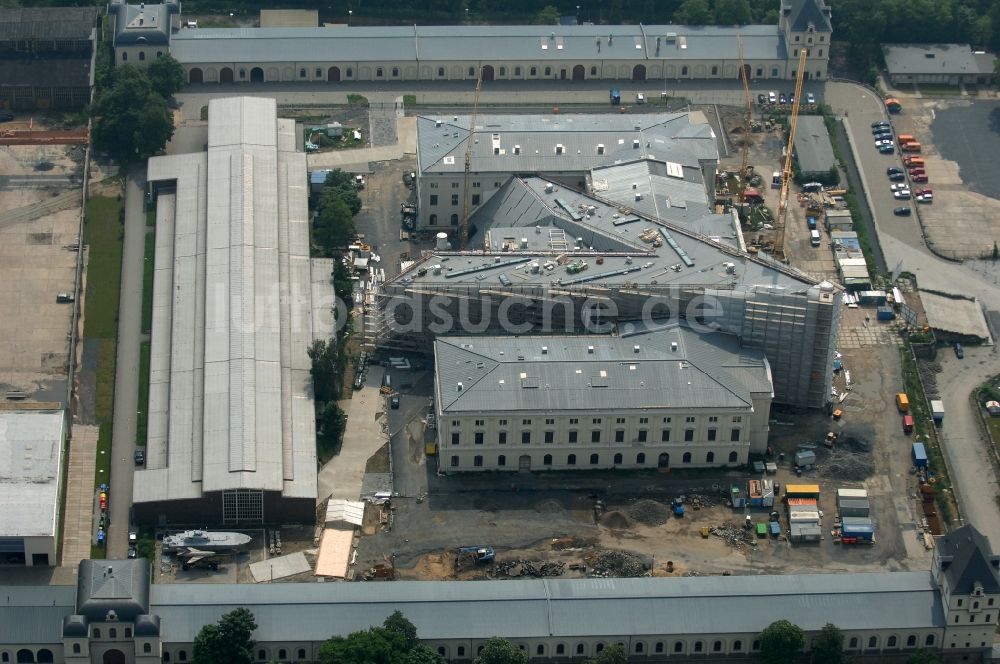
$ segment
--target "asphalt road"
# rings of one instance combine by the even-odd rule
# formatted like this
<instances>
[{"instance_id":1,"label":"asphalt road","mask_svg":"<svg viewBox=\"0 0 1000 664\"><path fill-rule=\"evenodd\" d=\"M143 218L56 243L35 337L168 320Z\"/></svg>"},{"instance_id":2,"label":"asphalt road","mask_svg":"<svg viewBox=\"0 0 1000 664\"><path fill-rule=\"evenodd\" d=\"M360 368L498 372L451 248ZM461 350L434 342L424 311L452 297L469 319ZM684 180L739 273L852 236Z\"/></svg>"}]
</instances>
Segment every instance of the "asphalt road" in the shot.
<instances>
[{"instance_id":1,"label":"asphalt road","mask_svg":"<svg viewBox=\"0 0 1000 664\"><path fill-rule=\"evenodd\" d=\"M979 298L989 316L996 316L1000 309L997 266L973 262L959 264L939 258L930 252L924 244L918 224L913 218L897 217L891 211L900 204L891 196L885 171L887 165L901 165L899 155L880 155L872 145L870 123L886 118L882 102L866 88L853 84L833 82L827 84L826 102L840 115L846 116L854 144L861 178L867 190L875 224L888 267L915 273L920 287L961 293ZM938 379L940 393L945 405L946 415L941 437L964 520L974 525L1000 549L1000 512L997 508L997 477L992 465L987 462L987 444L976 426L969 400L970 391L989 376L1000 374L1000 354L995 346L970 349L964 362L948 356L946 348L939 356L943 369Z\"/></svg>"},{"instance_id":2,"label":"asphalt road","mask_svg":"<svg viewBox=\"0 0 1000 664\"><path fill-rule=\"evenodd\" d=\"M935 144L943 158L959 163L961 179L972 190L990 197L1000 199L1000 178L996 177L997 156L1000 152L1000 101L988 100L978 100L966 106L959 106L938 110L931 126ZM987 128L984 132L980 127Z\"/></svg>"},{"instance_id":3,"label":"asphalt road","mask_svg":"<svg viewBox=\"0 0 1000 664\"><path fill-rule=\"evenodd\" d=\"M119 320L112 443L112 456L109 501L111 520L108 532L107 554L109 559L122 559L127 557L127 536L130 520L134 474L134 459L138 393L145 228L144 193L145 189L144 168L134 168L129 172L125 193L125 222L120 295Z\"/></svg>"}]
</instances>

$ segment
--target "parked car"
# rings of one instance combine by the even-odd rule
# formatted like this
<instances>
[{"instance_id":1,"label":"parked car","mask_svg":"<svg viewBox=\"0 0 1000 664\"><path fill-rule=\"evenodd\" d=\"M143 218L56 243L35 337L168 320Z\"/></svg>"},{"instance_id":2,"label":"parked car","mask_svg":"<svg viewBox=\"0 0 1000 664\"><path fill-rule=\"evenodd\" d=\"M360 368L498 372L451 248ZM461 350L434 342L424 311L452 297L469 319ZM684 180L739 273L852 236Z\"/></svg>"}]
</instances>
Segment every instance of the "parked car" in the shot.
<instances>
[{"instance_id":1,"label":"parked car","mask_svg":"<svg viewBox=\"0 0 1000 664\"><path fill-rule=\"evenodd\" d=\"M875 146L880 148L884 146L892 146L894 141L887 139L876 139L874 142Z\"/></svg>"},{"instance_id":2,"label":"parked car","mask_svg":"<svg viewBox=\"0 0 1000 664\"><path fill-rule=\"evenodd\" d=\"M390 409L399 409L400 405L400 398L398 394L393 394L390 399Z\"/></svg>"},{"instance_id":3,"label":"parked car","mask_svg":"<svg viewBox=\"0 0 1000 664\"><path fill-rule=\"evenodd\" d=\"M906 190L901 190L897 191L893 194L896 199L903 200L908 200L912 198L911 193L909 189L904 189Z\"/></svg>"},{"instance_id":4,"label":"parked car","mask_svg":"<svg viewBox=\"0 0 1000 664\"><path fill-rule=\"evenodd\" d=\"M910 216L912 212L911 207L896 207L893 211L894 214L898 216Z\"/></svg>"},{"instance_id":5,"label":"parked car","mask_svg":"<svg viewBox=\"0 0 1000 664\"><path fill-rule=\"evenodd\" d=\"M905 183L895 183L890 185L890 190L894 192L902 190L909 190L909 185Z\"/></svg>"},{"instance_id":6,"label":"parked car","mask_svg":"<svg viewBox=\"0 0 1000 664\"><path fill-rule=\"evenodd\" d=\"M882 154L894 154L895 148L891 145L885 145L878 147L878 151Z\"/></svg>"},{"instance_id":7,"label":"parked car","mask_svg":"<svg viewBox=\"0 0 1000 664\"><path fill-rule=\"evenodd\" d=\"M956 342L954 345L954 350L955 354L958 359L964 359L964 351L963 347L961 343Z\"/></svg>"},{"instance_id":8,"label":"parked car","mask_svg":"<svg viewBox=\"0 0 1000 664\"><path fill-rule=\"evenodd\" d=\"M928 178L926 174L917 174L911 176L912 182L917 183L928 183Z\"/></svg>"},{"instance_id":9,"label":"parked car","mask_svg":"<svg viewBox=\"0 0 1000 664\"><path fill-rule=\"evenodd\" d=\"M876 121L871 124L872 129L874 129L880 127L890 127L890 123L889 122L884 120L879 120L881 121Z\"/></svg>"},{"instance_id":10,"label":"parked car","mask_svg":"<svg viewBox=\"0 0 1000 664\"><path fill-rule=\"evenodd\" d=\"M790 94L788 99L788 103L790 104L794 104L795 102L795 98L794 94Z\"/></svg>"},{"instance_id":11,"label":"parked car","mask_svg":"<svg viewBox=\"0 0 1000 664\"><path fill-rule=\"evenodd\" d=\"M128 550L128 557L129 559L133 559L137 558L137 551L136 547L132 546L130 546Z\"/></svg>"},{"instance_id":12,"label":"parked car","mask_svg":"<svg viewBox=\"0 0 1000 664\"><path fill-rule=\"evenodd\" d=\"M771 90L768 94L768 99L771 104L776 103L778 100L778 96L776 92Z\"/></svg>"},{"instance_id":13,"label":"parked car","mask_svg":"<svg viewBox=\"0 0 1000 664\"><path fill-rule=\"evenodd\" d=\"M902 174L904 173L903 169L897 166L889 166L886 170L887 175L891 175L895 173Z\"/></svg>"},{"instance_id":14,"label":"parked car","mask_svg":"<svg viewBox=\"0 0 1000 664\"><path fill-rule=\"evenodd\" d=\"M134 453L134 462L136 466L143 466L145 462L145 454L143 449L136 449Z\"/></svg>"},{"instance_id":15,"label":"parked car","mask_svg":"<svg viewBox=\"0 0 1000 664\"><path fill-rule=\"evenodd\" d=\"M924 195L916 195L915 199L918 203L927 204L933 204L933 194L926 194Z\"/></svg>"},{"instance_id":16,"label":"parked car","mask_svg":"<svg viewBox=\"0 0 1000 664\"><path fill-rule=\"evenodd\" d=\"M806 94L806 102L809 104L815 104L816 102L815 97L813 93L810 92Z\"/></svg>"},{"instance_id":17,"label":"parked car","mask_svg":"<svg viewBox=\"0 0 1000 664\"><path fill-rule=\"evenodd\" d=\"M758 94L757 97L757 101L759 105L763 105L768 102L767 101L767 97L763 94Z\"/></svg>"},{"instance_id":18,"label":"parked car","mask_svg":"<svg viewBox=\"0 0 1000 664\"><path fill-rule=\"evenodd\" d=\"M889 175L889 179L894 182L900 182L905 180L905 174L900 172L898 173L893 173Z\"/></svg>"},{"instance_id":19,"label":"parked car","mask_svg":"<svg viewBox=\"0 0 1000 664\"><path fill-rule=\"evenodd\" d=\"M8 112L0 113L0 122L13 121L15 117L13 113Z\"/></svg>"},{"instance_id":20,"label":"parked car","mask_svg":"<svg viewBox=\"0 0 1000 664\"><path fill-rule=\"evenodd\" d=\"M779 96L779 103L784 104L788 101L786 96L784 93L780 93Z\"/></svg>"}]
</instances>

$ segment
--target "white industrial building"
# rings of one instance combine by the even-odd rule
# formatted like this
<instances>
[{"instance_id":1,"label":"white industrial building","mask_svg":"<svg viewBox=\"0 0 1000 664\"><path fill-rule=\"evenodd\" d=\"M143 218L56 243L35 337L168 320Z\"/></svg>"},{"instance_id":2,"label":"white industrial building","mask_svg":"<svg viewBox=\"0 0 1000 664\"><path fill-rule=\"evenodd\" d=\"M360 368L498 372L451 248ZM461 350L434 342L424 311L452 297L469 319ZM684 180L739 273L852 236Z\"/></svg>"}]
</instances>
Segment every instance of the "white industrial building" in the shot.
<instances>
[{"instance_id":1,"label":"white industrial building","mask_svg":"<svg viewBox=\"0 0 1000 664\"><path fill-rule=\"evenodd\" d=\"M62 410L45 411L25 410L21 411L0 411L0 502L4 507L0 511L0 564L35 566L51 566L57 564L57 539L59 532L60 498L66 429L66 417Z\"/></svg>"},{"instance_id":2,"label":"white industrial building","mask_svg":"<svg viewBox=\"0 0 1000 664\"><path fill-rule=\"evenodd\" d=\"M151 158L147 177L158 196L146 468L137 473L134 491L135 514L142 521L165 519L173 523L256 523L285 519L312 520L317 492L314 413L307 350L314 337L312 308L305 154L296 150L295 121L277 118L275 99L234 97L211 100L206 152Z\"/></svg>"},{"instance_id":3,"label":"white industrial building","mask_svg":"<svg viewBox=\"0 0 1000 664\"><path fill-rule=\"evenodd\" d=\"M800 49L808 51L806 78L824 80L827 76L831 35L831 11L824 0L783 0L778 25L724 26L644 25L513 26L487 25L331 27L188 28L180 15L180 1L133 5L114 0L109 9L117 17L115 33L116 63L123 64L152 59L165 48L184 66L190 83L338 82L475 80L481 74L485 82L507 80L622 80L662 82L737 79L739 75L739 41L743 42L744 73L748 79L787 80L796 78Z\"/></svg>"},{"instance_id":4,"label":"white industrial building","mask_svg":"<svg viewBox=\"0 0 1000 664\"><path fill-rule=\"evenodd\" d=\"M762 352L741 350L737 338L721 333L698 333L676 322L663 328L618 336L511 336L439 337L435 343L435 397L440 465L442 472L551 470L610 468L726 467L746 464L750 453L762 454L766 449L770 403L773 396L769 365Z\"/></svg>"},{"instance_id":5,"label":"white industrial building","mask_svg":"<svg viewBox=\"0 0 1000 664\"><path fill-rule=\"evenodd\" d=\"M239 606L255 615L254 662L314 661L325 640L378 625L397 609L416 626L419 639L450 662L470 663L488 639L499 634L530 654L532 662L583 662L611 644L622 644L632 662L747 660L760 656L760 632L775 620L788 619L803 629L807 649L828 622L843 630L845 653L862 662L903 662L918 649L931 650L943 663L982 661L992 647L1000 604L999 560L982 534L969 524L937 540L931 571L616 579L612 578L485 581L400 581L388 583L151 584L148 560L82 560L76 586L0 586L0 593L0 661L81 664L148 664L191 661L198 630Z\"/></svg>"}]
</instances>

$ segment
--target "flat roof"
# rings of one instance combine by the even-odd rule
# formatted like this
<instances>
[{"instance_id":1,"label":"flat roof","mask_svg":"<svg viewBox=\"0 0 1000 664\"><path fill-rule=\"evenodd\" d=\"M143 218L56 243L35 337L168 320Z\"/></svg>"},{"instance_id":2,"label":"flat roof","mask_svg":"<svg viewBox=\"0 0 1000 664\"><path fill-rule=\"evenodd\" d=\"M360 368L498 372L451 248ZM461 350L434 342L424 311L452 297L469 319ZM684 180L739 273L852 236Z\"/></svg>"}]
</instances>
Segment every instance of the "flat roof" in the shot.
<instances>
[{"instance_id":1,"label":"flat roof","mask_svg":"<svg viewBox=\"0 0 1000 664\"><path fill-rule=\"evenodd\" d=\"M57 528L62 448L65 436L65 414L61 411L0 411L0 506L0 537L55 536Z\"/></svg>"},{"instance_id":2,"label":"flat roof","mask_svg":"<svg viewBox=\"0 0 1000 664\"><path fill-rule=\"evenodd\" d=\"M757 634L773 621L793 616L804 631L819 631L829 621L846 631L871 629L873 624L885 629L944 628L945 616L940 596L928 571L879 573L620 579L564 579L463 582L400 581L380 584L153 584L150 611L161 617L161 638L168 643L192 643L200 628L240 605L252 610L259 625L254 637L261 642L318 641L379 625L397 608L414 623L422 640L485 639L500 633L510 638L564 637L568 638L601 635L715 634L722 628L728 633Z\"/></svg>"},{"instance_id":3,"label":"flat roof","mask_svg":"<svg viewBox=\"0 0 1000 664\"><path fill-rule=\"evenodd\" d=\"M98 7L62 7L4 8L0 9L0 40L88 40L92 38L98 15Z\"/></svg>"},{"instance_id":4,"label":"flat roof","mask_svg":"<svg viewBox=\"0 0 1000 664\"><path fill-rule=\"evenodd\" d=\"M520 115L477 115L471 166L474 173L562 173L588 170L592 168L647 158L696 166L699 160L718 160L718 149L713 129L702 113L656 113L617 115L598 114ZM464 159L470 137L472 117L467 115L441 115L417 117L418 170L421 175L464 172Z\"/></svg>"},{"instance_id":5,"label":"flat roof","mask_svg":"<svg viewBox=\"0 0 1000 664\"><path fill-rule=\"evenodd\" d=\"M991 337L989 329L982 306L978 300L964 296L920 289L920 296L929 325L934 329L959 335L978 338L987 342Z\"/></svg>"},{"instance_id":6,"label":"flat roof","mask_svg":"<svg viewBox=\"0 0 1000 664\"><path fill-rule=\"evenodd\" d=\"M835 166L835 158L828 131L822 116L801 116L798 120L795 139L795 155L798 161L800 171L804 173L825 173Z\"/></svg>"},{"instance_id":7,"label":"flat roof","mask_svg":"<svg viewBox=\"0 0 1000 664\"><path fill-rule=\"evenodd\" d=\"M756 25L736 27L666 25L581 25L577 26L499 25L450 25L443 26L202 28L177 32L172 36L170 49L173 56L184 64L223 62L403 62L408 61L453 62L460 66L519 61L583 62L733 60L738 58L737 33L742 40L745 60L750 61L788 60L787 46L777 25Z\"/></svg>"},{"instance_id":8,"label":"flat roof","mask_svg":"<svg viewBox=\"0 0 1000 664\"><path fill-rule=\"evenodd\" d=\"M968 44L893 44L883 45L886 67L891 75L975 74L992 72L981 72L977 60Z\"/></svg>"},{"instance_id":9,"label":"flat roof","mask_svg":"<svg viewBox=\"0 0 1000 664\"><path fill-rule=\"evenodd\" d=\"M312 293L308 235L308 183L304 153L296 151L295 121L278 119L274 98L228 97L209 101L208 152L150 159L148 181L175 188L158 200L147 461L133 492L137 502L197 497L203 492L245 488L280 492L286 497L316 497L315 426L307 350L313 340Z\"/></svg>"},{"instance_id":10,"label":"flat roof","mask_svg":"<svg viewBox=\"0 0 1000 664\"><path fill-rule=\"evenodd\" d=\"M658 330L626 336L581 335L440 337L435 341L436 393L442 414L489 412L669 408L726 408L739 410L752 408L752 393L771 392L769 367L762 352L742 349L734 336L718 333L699 334L677 323ZM741 373L729 373L729 367L742 369ZM741 380L752 373L755 381Z\"/></svg>"}]
</instances>

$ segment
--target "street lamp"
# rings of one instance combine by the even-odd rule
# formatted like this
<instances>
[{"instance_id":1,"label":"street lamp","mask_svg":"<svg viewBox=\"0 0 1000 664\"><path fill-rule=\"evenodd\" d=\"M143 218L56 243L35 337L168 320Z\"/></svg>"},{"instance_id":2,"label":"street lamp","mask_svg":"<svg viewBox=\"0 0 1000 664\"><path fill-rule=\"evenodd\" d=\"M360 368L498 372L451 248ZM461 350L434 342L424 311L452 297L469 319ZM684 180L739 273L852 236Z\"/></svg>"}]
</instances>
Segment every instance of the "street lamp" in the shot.
<instances>
[{"instance_id":1,"label":"street lamp","mask_svg":"<svg viewBox=\"0 0 1000 664\"><path fill-rule=\"evenodd\" d=\"M348 25L350 25L353 13L353 10L350 10L349 8L348 12L349 16Z\"/></svg>"}]
</instances>

